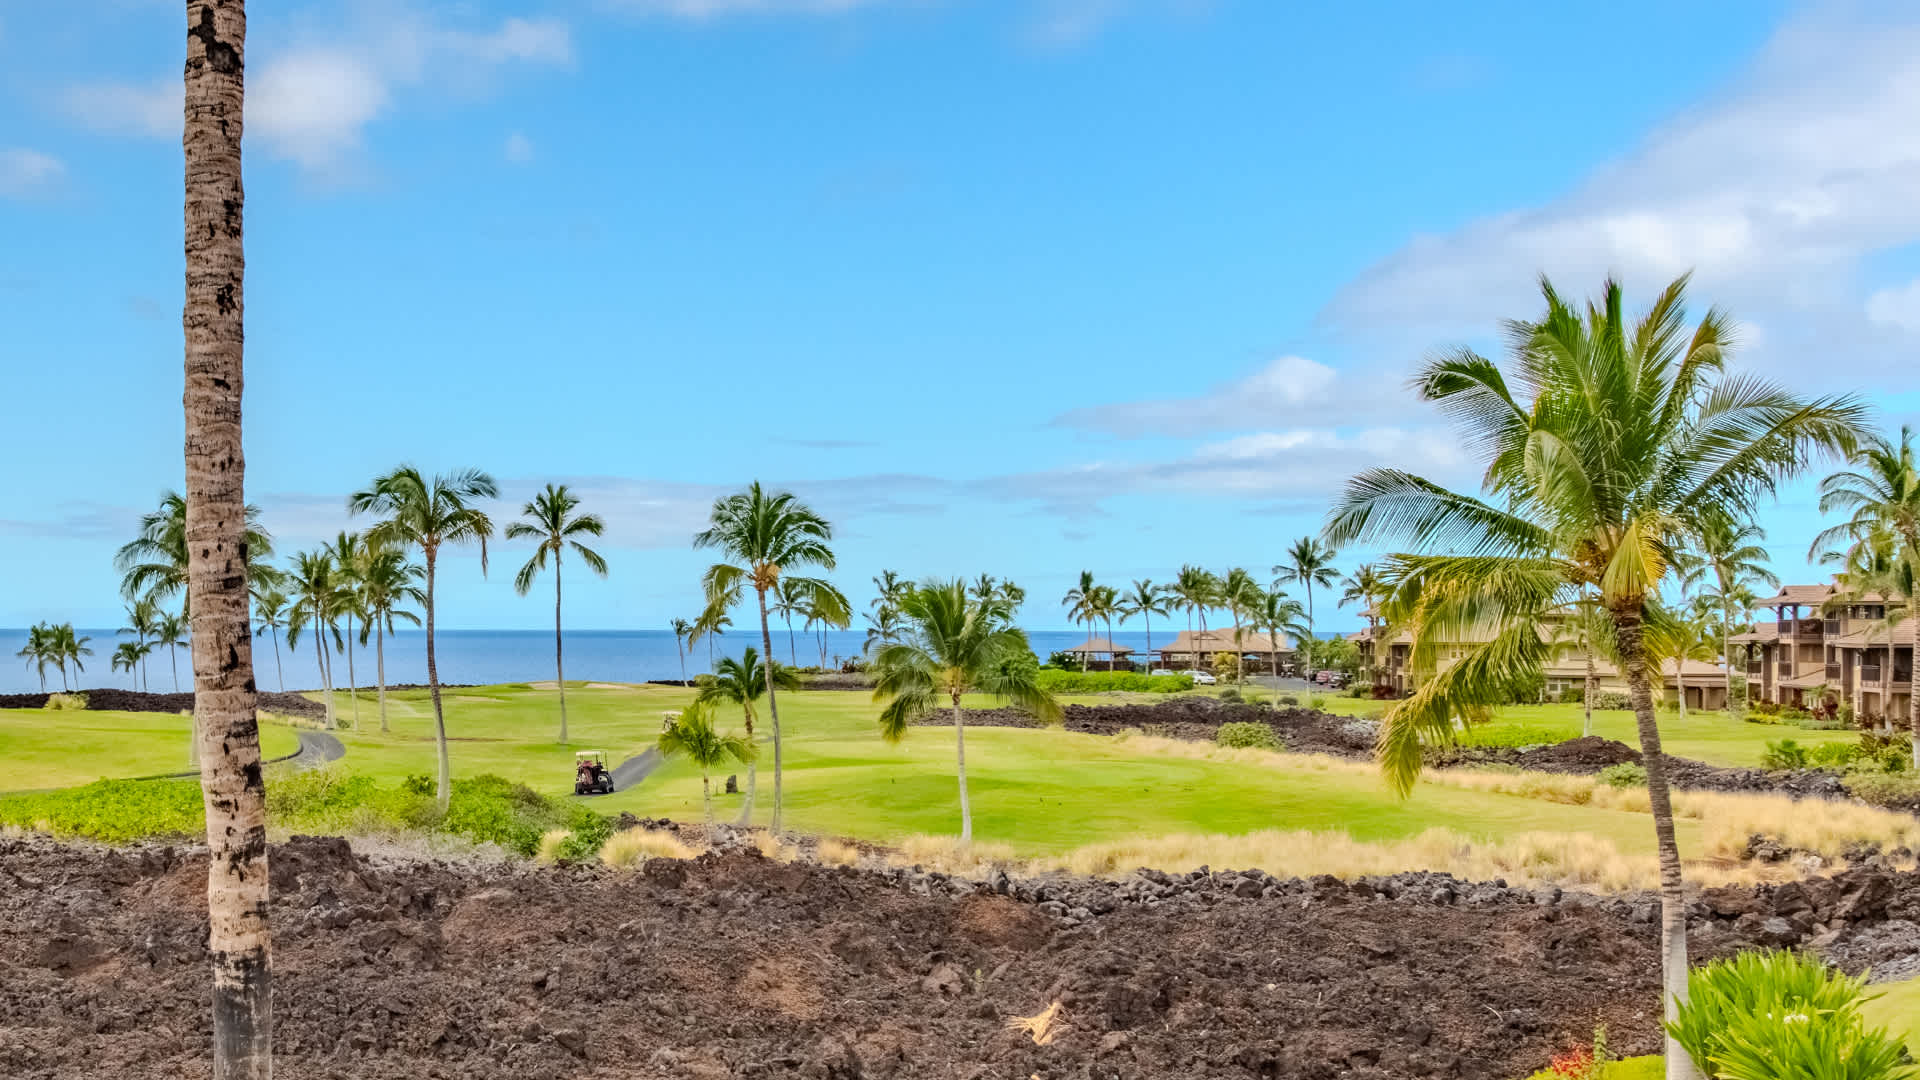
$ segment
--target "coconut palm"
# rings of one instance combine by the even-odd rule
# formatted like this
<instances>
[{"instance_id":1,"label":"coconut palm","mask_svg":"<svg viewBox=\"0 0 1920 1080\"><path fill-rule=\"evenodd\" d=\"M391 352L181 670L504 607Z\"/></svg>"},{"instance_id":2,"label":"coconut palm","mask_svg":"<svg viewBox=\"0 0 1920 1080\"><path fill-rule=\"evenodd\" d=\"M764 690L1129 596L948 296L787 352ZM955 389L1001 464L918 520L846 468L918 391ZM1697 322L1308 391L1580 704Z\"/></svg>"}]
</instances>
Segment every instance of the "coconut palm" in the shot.
<instances>
[{"instance_id":1,"label":"coconut palm","mask_svg":"<svg viewBox=\"0 0 1920 1080\"><path fill-rule=\"evenodd\" d=\"M712 678L704 681L696 696L697 701L715 704L723 702L739 706L743 712L746 742L754 744L758 701L767 694L769 682L777 689L796 690L800 688L800 680L791 670L761 658L757 650L747 645L739 660L723 656ZM747 785L741 823L750 825L757 788L757 768L754 758L746 760L748 772Z\"/></svg>"},{"instance_id":2,"label":"coconut palm","mask_svg":"<svg viewBox=\"0 0 1920 1080\"><path fill-rule=\"evenodd\" d=\"M55 662L56 653L51 624L43 621L30 628L25 646L16 653L17 657L25 658L28 666L36 670L42 694L46 692L46 667Z\"/></svg>"},{"instance_id":3,"label":"coconut palm","mask_svg":"<svg viewBox=\"0 0 1920 1080\"><path fill-rule=\"evenodd\" d=\"M1255 629L1268 631L1276 651L1281 647L1283 641L1293 643L1297 649L1311 632L1305 621L1305 608L1281 589L1259 590L1248 617ZM1279 692L1277 683L1274 693L1277 701Z\"/></svg>"},{"instance_id":4,"label":"coconut palm","mask_svg":"<svg viewBox=\"0 0 1920 1080\"><path fill-rule=\"evenodd\" d=\"M691 645L691 638L694 629L693 624L682 618L674 618L670 624L670 628L674 634L676 642L676 649L682 670L682 684L689 683L686 668L686 651Z\"/></svg>"},{"instance_id":5,"label":"coconut palm","mask_svg":"<svg viewBox=\"0 0 1920 1080\"><path fill-rule=\"evenodd\" d=\"M140 689L144 692L148 687L145 659L151 652L151 648L144 648L154 633L159 616L158 605L152 597L143 597L127 605L128 625L119 629L118 634L132 634L136 644L142 646L142 663L140 671Z\"/></svg>"},{"instance_id":6,"label":"coconut palm","mask_svg":"<svg viewBox=\"0 0 1920 1080\"><path fill-rule=\"evenodd\" d=\"M871 579L877 593L869 606L876 609L893 608L897 609L899 602L906 592L912 588L912 582L905 580L892 570L882 570L880 574Z\"/></svg>"},{"instance_id":7,"label":"coconut palm","mask_svg":"<svg viewBox=\"0 0 1920 1080\"><path fill-rule=\"evenodd\" d=\"M657 747L664 758L686 757L700 770L705 818L710 826L714 821L711 795L710 772L731 760L750 764L757 755L757 749L748 738L717 731L713 725L712 704L697 700L678 715L674 722L659 738Z\"/></svg>"},{"instance_id":8,"label":"coconut palm","mask_svg":"<svg viewBox=\"0 0 1920 1080\"><path fill-rule=\"evenodd\" d=\"M746 491L717 499L711 510L709 527L693 537L695 549L716 549L734 561L714 564L702 578L709 611L720 613L742 601L745 586L751 584L757 597L763 655L772 656L767 596L796 570L813 566L830 572L836 564L828 543L833 535L831 525L790 492L766 492L756 480ZM769 686L768 708L772 731L774 764L774 807L770 825L776 834L781 830L783 781L781 730L776 688Z\"/></svg>"},{"instance_id":9,"label":"coconut palm","mask_svg":"<svg viewBox=\"0 0 1920 1080\"><path fill-rule=\"evenodd\" d=\"M343 640L335 626L334 637L336 642L342 642L349 668L348 694L353 718L351 726L357 731L360 727L353 645L358 623L364 626L359 584L367 547L366 540L358 533L343 530L329 547L334 563L337 595L333 607L336 617L344 617L347 624L346 634Z\"/></svg>"},{"instance_id":10,"label":"coconut palm","mask_svg":"<svg viewBox=\"0 0 1920 1080\"><path fill-rule=\"evenodd\" d=\"M1824 531L1814 539L1813 551L1844 539L1863 541L1878 533L1897 541L1896 559L1911 564L1920 564L1920 468L1916 467L1912 429L1903 426L1897 440L1875 435L1863 442L1850 457L1848 467L1827 477L1821 482L1819 507L1823 513L1848 512L1849 519ZM1910 694L1909 722L1913 765L1920 770L1920 692ZM1915 661L1920 665L1920 634L1916 634ZM1913 596L1901 597L1911 605Z\"/></svg>"},{"instance_id":11,"label":"coconut palm","mask_svg":"<svg viewBox=\"0 0 1920 1080\"><path fill-rule=\"evenodd\" d=\"M1206 633L1206 611L1216 600L1218 582L1211 573L1193 565L1183 565L1174 582L1166 587L1167 594L1174 603L1188 613L1190 639L1195 642L1192 658L1197 669L1200 665L1200 651L1197 646L1198 638L1193 637L1196 614L1200 635Z\"/></svg>"},{"instance_id":12,"label":"coconut palm","mask_svg":"<svg viewBox=\"0 0 1920 1080\"><path fill-rule=\"evenodd\" d=\"M1657 670L1661 664L1671 662L1675 673L1678 719L1684 722L1687 715L1684 675L1685 662L1712 659L1715 654L1715 640L1719 636L1713 624L1710 606L1694 604L1685 609L1663 611L1664 618L1649 621L1646 637L1646 649Z\"/></svg>"},{"instance_id":13,"label":"coconut palm","mask_svg":"<svg viewBox=\"0 0 1920 1080\"><path fill-rule=\"evenodd\" d=\"M906 641L883 646L874 659L875 702L885 702L879 720L882 737L891 743L904 739L911 725L949 704L954 724L961 821L960 844L971 843L972 821L966 775L963 696L968 693L989 693L1051 723L1059 718L1062 710L1051 694L1039 687L1026 634L1003 618L1003 607L972 598L963 579L928 581L902 598L901 609L911 628ZM1028 664L1006 663L1015 657L1028 657Z\"/></svg>"},{"instance_id":14,"label":"coconut palm","mask_svg":"<svg viewBox=\"0 0 1920 1080\"><path fill-rule=\"evenodd\" d=\"M797 647L793 622L795 616L803 613L806 603L802 588L795 581L787 580L781 582L771 593L770 614L783 620L789 635L790 655L790 665L797 666Z\"/></svg>"},{"instance_id":15,"label":"coconut palm","mask_svg":"<svg viewBox=\"0 0 1920 1080\"><path fill-rule=\"evenodd\" d=\"M1588 590L1583 590L1580 596L1553 613L1555 617L1545 624L1548 629L1548 641L1558 652L1576 651L1582 656L1585 667L1583 691L1583 736L1593 735L1592 716L1597 684L1596 650L1607 647L1610 624L1597 598Z\"/></svg>"},{"instance_id":16,"label":"coconut palm","mask_svg":"<svg viewBox=\"0 0 1920 1080\"><path fill-rule=\"evenodd\" d=\"M424 569L408 559L406 551L385 541L369 540L358 575L357 592L362 617L360 644L364 647L370 631L375 643L378 708L382 733L390 733L384 665L384 638L394 634L396 620L419 626L421 618L401 605L425 605L426 595L419 583L424 580Z\"/></svg>"},{"instance_id":17,"label":"coconut palm","mask_svg":"<svg viewBox=\"0 0 1920 1080\"><path fill-rule=\"evenodd\" d=\"M269 635L273 643L278 686L281 692L285 691L283 670L280 652L279 633L286 625L289 603L289 599L276 583L263 589L256 587L251 590L253 602L255 630L254 636Z\"/></svg>"},{"instance_id":18,"label":"coconut palm","mask_svg":"<svg viewBox=\"0 0 1920 1080\"><path fill-rule=\"evenodd\" d=\"M1339 577L1332 563L1338 555L1333 547L1313 537L1301 537L1287 549L1285 561L1271 568L1278 582L1284 584L1298 584L1304 586L1308 627L1315 628L1313 592L1315 584L1328 589L1333 587ZM1308 639L1317 644L1317 633Z\"/></svg>"},{"instance_id":19,"label":"coconut palm","mask_svg":"<svg viewBox=\"0 0 1920 1080\"><path fill-rule=\"evenodd\" d=\"M1706 585L1704 596L1718 602L1721 634L1720 653L1725 665L1726 691L1729 711L1737 718L1745 712L1745 694L1735 695L1730 637L1736 595L1741 589L1761 585L1777 590L1781 580L1766 566L1770 555L1764 546L1766 534L1758 525L1737 520L1726 514L1709 515L1693 538L1693 549L1682 556L1682 591Z\"/></svg>"},{"instance_id":20,"label":"coconut palm","mask_svg":"<svg viewBox=\"0 0 1920 1080\"><path fill-rule=\"evenodd\" d=\"M1244 680L1243 666L1240 661L1243 641L1243 618L1257 605L1264 591L1245 568L1233 567L1217 579L1220 583L1218 597L1221 604L1228 608L1234 627L1235 659L1234 670L1237 679Z\"/></svg>"},{"instance_id":21,"label":"coconut palm","mask_svg":"<svg viewBox=\"0 0 1920 1080\"><path fill-rule=\"evenodd\" d=\"M113 564L122 574L122 595L130 600L145 595L164 602L185 591L188 583L187 499L175 491L164 492L158 509L142 516L137 536L117 550ZM273 555L272 536L260 525L261 511L257 506L249 505L244 507L247 573L250 584L269 584L273 573L269 561Z\"/></svg>"},{"instance_id":22,"label":"coconut palm","mask_svg":"<svg viewBox=\"0 0 1920 1080\"><path fill-rule=\"evenodd\" d=\"M435 717L437 755L436 804L444 815L451 796L450 760L436 658L436 587L438 560L442 546L477 543L483 577L487 569L487 542L494 532L491 518L475 504L498 496L497 485L491 476L479 470L465 469L435 476L430 482L414 466L402 465L379 477L368 488L349 497L349 512L385 515L367 531L370 539L404 549L418 546L424 555L426 598L424 606L429 689Z\"/></svg>"},{"instance_id":23,"label":"coconut palm","mask_svg":"<svg viewBox=\"0 0 1920 1080\"><path fill-rule=\"evenodd\" d=\"M317 667L323 686L326 727L335 727L335 709L329 664L323 639L330 628L338 636L335 617L340 595L333 555L329 549L322 547L309 552L296 553L285 580L292 593L286 631L288 648L297 647L300 637L309 631L313 637Z\"/></svg>"},{"instance_id":24,"label":"coconut palm","mask_svg":"<svg viewBox=\"0 0 1920 1080\"><path fill-rule=\"evenodd\" d=\"M71 664L74 670L73 690L80 689L79 675L85 672L81 657L94 655L89 645L91 638L87 636L78 636L72 624L66 623L53 627L53 645L56 662L62 672L63 688L65 687L67 665Z\"/></svg>"},{"instance_id":25,"label":"coconut palm","mask_svg":"<svg viewBox=\"0 0 1920 1080\"><path fill-rule=\"evenodd\" d=\"M174 692L179 693L176 649L181 646L189 644L190 629L182 613L161 612L155 618L152 629L153 644L157 647L165 647L168 652Z\"/></svg>"},{"instance_id":26,"label":"coconut palm","mask_svg":"<svg viewBox=\"0 0 1920 1080\"><path fill-rule=\"evenodd\" d=\"M1619 285L1609 281L1600 301L1580 311L1542 281L1547 311L1539 321L1507 324L1508 369L1463 348L1426 362L1413 386L1462 427L1465 443L1486 458L1485 499L1459 494L1402 470L1370 469L1350 479L1324 530L1329 544L1407 545L1385 561L1393 589L1382 608L1388 623L1414 629L1413 664L1426 680L1385 714L1379 752L1388 777L1405 791L1418 775L1422 741L1454 738L1453 717L1492 705L1516 679L1536 674L1548 648L1537 629L1546 615L1592 590L1609 615L1614 646L1629 683L1645 767L1661 872L1663 966L1669 1018L1686 992L1685 900L1665 760L1652 695L1647 627L1677 550L1711 513L1748 514L1756 501L1822 453L1851 452L1867 410L1853 398L1802 399L1760 378L1723 375L1732 323L1717 309L1686 331L1683 277L1671 283L1641 320L1628 322ZM1481 640L1462 659L1436 672L1438 648L1462 640ZM1668 1077L1696 1075L1682 1050L1669 1040Z\"/></svg>"},{"instance_id":27,"label":"coconut palm","mask_svg":"<svg viewBox=\"0 0 1920 1080\"><path fill-rule=\"evenodd\" d=\"M708 607L690 627L688 639L689 648L703 639L707 642L709 649L708 675L715 671L715 640L733 626L733 620L725 610Z\"/></svg>"},{"instance_id":28,"label":"coconut palm","mask_svg":"<svg viewBox=\"0 0 1920 1080\"><path fill-rule=\"evenodd\" d=\"M883 606L876 611L865 616L869 624L863 651L870 655L879 646L900 640L904 627L904 620L897 607Z\"/></svg>"},{"instance_id":29,"label":"coconut palm","mask_svg":"<svg viewBox=\"0 0 1920 1080\"><path fill-rule=\"evenodd\" d=\"M826 632L830 629L844 630L851 624L851 603L838 588L823 580L808 582L801 588L802 602L801 613L805 620L805 628L816 632L822 670L828 666ZM788 585L801 579L787 579Z\"/></svg>"},{"instance_id":30,"label":"coconut palm","mask_svg":"<svg viewBox=\"0 0 1920 1080\"><path fill-rule=\"evenodd\" d=\"M1099 588L1091 571L1082 569L1077 584L1063 595L1061 603L1067 610L1069 620L1077 624L1083 623L1088 626L1089 638L1093 637L1093 626L1098 616ZM1091 650L1081 654L1083 672L1088 669Z\"/></svg>"},{"instance_id":31,"label":"coconut palm","mask_svg":"<svg viewBox=\"0 0 1920 1080\"><path fill-rule=\"evenodd\" d=\"M580 502L565 485L547 484L544 490L522 507L523 519L509 524L505 532L506 539L534 539L539 546L516 576L514 584L518 595L527 596L538 573L544 569L551 554L555 583L555 662L560 711L560 745L566 745L568 740L561 630L561 572L563 550L571 548L591 572L603 578L607 575L607 565L603 557L580 541L580 537L598 537L604 534L604 521L596 514L575 514Z\"/></svg>"},{"instance_id":32,"label":"coconut palm","mask_svg":"<svg viewBox=\"0 0 1920 1080\"><path fill-rule=\"evenodd\" d=\"M1011 580L1005 580L1000 583L998 594L998 599L1003 606L1008 618L1012 617L1024 603L1026 596L1026 590Z\"/></svg>"},{"instance_id":33,"label":"coconut palm","mask_svg":"<svg viewBox=\"0 0 1920 1080\"><path fill-rule=\"evenodd\" d=\"M265 807L248 618L248 583L272 550L247 520L242 430L244 269L242 166L245 0L188 0L184 79L184 449L187 508L182 530L187 608L193 618L196 723L208 749L202 776L210 860L207 949L213 964L211 1076L218 1080L269 1080L272 1073L271 976Z\"/></svg>"},{"instance_id":34,"label":"coconut palm","mask_svg":"<svg viewBox=\"0 0 1920 1080\"><path fill-rule=\"evenodd\" d=\"M137 672L151 647L139 642L119 642L111 656L110 663L111 670L126 670L132 678L138 679Z\"/></svg>"},{"instance_id":35,"label":"coconut palm","mask_svg":"<svg viewBox=\"0 0 1920 1080\"><path fill-rule=\"evenodd\" d=\"M1137 616L1142 618L1146 633L1146 652L1151 657L1153 650L1151 640L1151 620L1153 616L1170 617L1172 602L1161 586L1156 585L1149 579L1136 579L1119 597L1115 609L1122 626L1130 618Z\"/></svg>"}]
</instances>

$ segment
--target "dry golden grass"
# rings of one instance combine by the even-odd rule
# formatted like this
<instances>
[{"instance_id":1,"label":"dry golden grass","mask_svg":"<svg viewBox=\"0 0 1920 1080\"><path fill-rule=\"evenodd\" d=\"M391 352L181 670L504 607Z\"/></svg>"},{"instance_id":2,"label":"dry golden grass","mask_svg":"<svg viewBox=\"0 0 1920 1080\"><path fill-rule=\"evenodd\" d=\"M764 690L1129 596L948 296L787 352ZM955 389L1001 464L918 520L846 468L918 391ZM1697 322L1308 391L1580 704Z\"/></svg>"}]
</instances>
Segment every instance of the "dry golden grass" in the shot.
<instances>
[{"instance_id":1,"label":"dry golden grass","mask_svg":"<svg viewBox=\"0 0 1920 1080\"><path fill-rule=\"evenodd\" d=\"M671 832L632 828L615 833L603 843L599 855L604 864L617 869L631 868L650 858L689 859L696 857L700 852L682 841Z\"/></svg>"},{"instance_id":2,"label":"dry golden grass","mask_svg":"<svg viewBox=\"0 0 1920 1080\"><path fill-rule=\"evenodd\" d=\"M1016 866L1022 863L1009 844L975 842L962 847L953 836L911 835L897 841L887 856L887 863L896 866L919 866L944 873L963 874L972 873L995 866Z\"/></svg>"},{"instance_id":3,"label":"dry golden grass","mask_svg":"<svg viewBox=\"0 0 1920 1080\"><path fill-rule=\"evenodd\" d=\"M857 845L833 838L821 838L817 844L815 854L818 861L826 865L845 866L856 866L860 862L861 852Z\"/></svg>"},{"instance_id":4,"label":"dry golden grass","mask_svg":"<svg viewBox=\"0 0 1920 1080\"><path fill-rule=\"evenodd\" d=\"M556 863L561 855L562 845L571 838L572 833L564 828L546 831L541 837L536 848L535 857L538 862L549 864Z\"/></svg>"},{"instance_id":5,"label":"dry golden grass","mask_svg":"<svg viewBox=\"0 0 1920 1080\"><path fill-rule=\"evenodd\" d=\"M1061 1002L1055 1001L1033 1017L1013 1017L1008 1020L1008 1029L1028 1035L1036 1045L1047 1045L1053 1042L1059 1031L1065 1026L1062 1020L1064 1010Z\"/></svg>"},{"instance_id":6,"label":"dry golden grass","mask_svg":"<svg viewBox=\"0 0 1920 1080\"><path fill-rule=\"evenodd\" d=\"M769 859L783 862L790 861L799 855L799 849L785 842L773 833L764 831L754 834L754 845L760 854Z\"/></svg>"}]
</instances>

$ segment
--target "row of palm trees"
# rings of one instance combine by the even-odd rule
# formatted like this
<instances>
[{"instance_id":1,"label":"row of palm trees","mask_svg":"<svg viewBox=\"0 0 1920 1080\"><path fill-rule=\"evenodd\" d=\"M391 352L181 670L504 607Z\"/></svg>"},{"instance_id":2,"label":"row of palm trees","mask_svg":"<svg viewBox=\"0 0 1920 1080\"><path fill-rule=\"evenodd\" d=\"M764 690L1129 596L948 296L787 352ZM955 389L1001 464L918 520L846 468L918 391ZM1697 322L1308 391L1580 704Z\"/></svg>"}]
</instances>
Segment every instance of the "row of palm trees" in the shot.
<instances>
[{"instance_id":1,"label":"row of palm trees","mask_svg":"<svg viewBox=\"0 0 1920 1080\"><path fill-rule=\"evenodd\" d=\"M47 668L52 665L59 671L63 692L72 689L68 681L68 667L73 668L76 686L78 674L85 672L82 657L94 655L89 645L91 637L78 635L71 623L54 624L44 621L29 628L26 644L16 655L26 660L27 666L36 669L42 692L47 689Z\"/></svg>"}]
</instances>

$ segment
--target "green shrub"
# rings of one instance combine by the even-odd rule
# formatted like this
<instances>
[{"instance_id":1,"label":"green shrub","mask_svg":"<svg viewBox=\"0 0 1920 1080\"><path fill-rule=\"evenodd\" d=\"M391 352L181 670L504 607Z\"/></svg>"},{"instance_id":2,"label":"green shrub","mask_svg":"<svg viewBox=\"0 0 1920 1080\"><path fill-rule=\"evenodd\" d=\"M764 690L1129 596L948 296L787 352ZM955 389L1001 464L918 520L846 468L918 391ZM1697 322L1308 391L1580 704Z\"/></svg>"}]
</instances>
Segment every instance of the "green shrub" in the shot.
<instances>
[{"instance_id":1,"label":"green shrub","mask_svg":"<svg viewBox=\"0 0 1920 1080\"><path fill-rule=\"evenodd\" d=\"M0 824L27 829L43 829L57 836L85 838L110 843L127 843L151 837L204 837L205 829L204 809L199 784L192 780L162 781L105 780L90 784L46 793L0 797Z\"/></svg>"},{"instance_id":2,"label":"green shrub","mask_svg":"<svg viewBox=\"0 0 1920 1080\"><path fill-rule=\"evenodd\" d=\"M1598 778L1601 782L1609 786L1621 789L1645 786L1648 781L1647 772L1644 766L1636 763L1627 762L1607 766L1600 771Z\"/></svg>"},{"instance_id":3,"label":"green shrub","mask_svg":"<svg viewBox=\"0 0 1920 1080\"><path fill-rule=\"evenodd\" d=\"M1324 695L1318 694L1311 694L1307 700L1307 707L1316 710L1320 710L1324 708L1327 699Z\"/></svg>"},{"instance_id":4,"label":"green shrub","mask_svg":"<svg viewBox=\"0 0 1920 1080\"><path fill-rule=\"evenodd\" d=\"M1842 743L1822 743L1811 748L1806 755L1808 764L1813 767L1839 770L1848 767L1861 758L1861 750L1858 745Z\"/></svg>"},{"instance_id":5,"label":"green shrub","mask_svg":"<svg viewBox=\"0 0 1920 1080\"><path fill-rule=\"evenodd\" d=\"M1224 702L1239 702L1243 701L1243 696L1240 690L1234 687L1228 687L1221 690L1218 695L1219 699Z\"/></svg>"},{"instance_id":6,"label":"green shrub","mask_svg":"<svg viewBox=\"0 0 1920 1080\"><path fill-rule=\"evenodd\" d=\"M1300 705L1300 700L1298 696L1293 694L1281 695L1278 699L1281 704L1296 707Z\"/></svg>"},{"instance_id":7,"label":"green shrub","mask_svg":"<svg viewBox=\"0 0 1920 1080\"><path fill-rule=\"evenodd\" d=\"M1280 740L1269 724L1257 722L1236 722L1221 725L1216 734L1217 745L1232 748L1254 748L1276 750L1284 748Z\"/></svg>"},{"instance_id":8,"label":"green shrub","mask_svg":"<svg viewBox=\"0 0 1920 1080\"><path fill-rule=\"evenodd\" d=\"M1558 699L1561 704L1583 704L1585 695L1584 685L1576 685L1562 688Z\"/></svg>"},{"instance_id":9,"label":"green shrub","mask_svg":"<svg viewBox=\"0 0 1920 1080\"><path fill-rule=\"evenodd\" d=\"M1848 790L1863 801L1876 806L1898 808L1920 804L1920 776L1875 772L1849 775L1844 781Z\"/></svg>"},{"instance_id":10,"label":"green shrub","mask_svg":"<svg viewBox=\"0 0 1920 1080\"><path fill-rule=\"evenodd\" d=\"M1632 708L1630 696L1625 692L1619 691L1597 690L1594 696L1594 710L1628 710Z\"/></svg>"},{"instance_id":11,"label":"green shrub","mask_svg":"<svg viewBox=\"0 0 1920 1080\"><path fill-rule=\"evenodd\" d=\"M1158 693L1173 693L1192 689L1193 683L1191 676L1181 675L1153 676L1135 672L1087 672L1054 670L1049 668L1037 671L1036 682L1041 688L1052 693L1080 693L1110 691L1124 691Z\"/></svg>"},{"instance_id":12,"label":"green shrub","mask_svg":"<svg viewBox=\"0 0 1920 1080\"><path fill-rule=\"evenodd\" d=\"M1355 682L1347 690L1347 697L1358 699L1370 699L1373 695L1373 688L1370 684L1363 682Z\"/></svg>"},{"instance_id":13,"label":"green shrub","mask_svg":"<svg viewBox=\"0 0 1920 1080\"><path fill-rule=\"evenodd\" d=\"M1776 716L1782 711L1779 703L1763 699L1749 701L1749 708L1755 713L1765 716Z\"/></svg>"},{"instance_id":14,"label":"green shrub","mask_svg":"<svg viewBox=\"0 0 1920 1080\"><path fill-rule=\"evenodd\" d=\"M576 806L568 816L566 827L571 831L568 839L560 846L559 858L570 861L587 861L596 857L602 845L615 831L614 820L583 806Z\"/></svg>"},{"instance_id":15,"label":"green shrub","mask_svg":"<svg viewBox=\"0 0 1920 1080\"><path fill-rule=\"evenodd\" d=\"M1816 957L1786 952L1747 952L1694 969L1688 978L1689 1000L1679 1006L1678 1017L1666 1025L1671 1035L1707 1073L1723 1080L1759 1080L1778 1077L1833 1078L1840 1080L1890 1080L1910 1076L1903 1043L1882 1028L1869 1028L1860 1009L1869 998L1864 977L1850 977L1830 969Z\"/></svg>"},{"instance_id":16,"label":"green shrub","mask_svg":"<svg viewBox=\"0 0 1920 1080\"><path fill-rule=\"evenodd\" d=\"M1897 732L1883 735L1872 731L1862 732L1856 745L1857 756L1853 767L1862 771L1875 771L1891 773L1899 773L1907 771L1911 765L1911 741L1909 735Z\"/></svg>"},{"instance_id":17,"label":"green shrub","mask_svg":"<svg viewBox=\"0 0 1920 1080\"><path fill-rule=\"evenodd\" d=\"M88 703L88 696L84 693L55 693L49 695L45 708L54 711L63 711L86 710Z\"/></svg>"},{"instance_id":18,"label":"green shrub","mask_svg":"<svg viewBox=\"0 0 1920 1080\"><path fill-rule=\"evenodd\" d=\"M1791 739L1783 739L1776 741L1769 741L1761 759L1762 768L1772 770L1786 770L1805 769L1808 764L1808 750Z\"/></svg>"}]
</instances>

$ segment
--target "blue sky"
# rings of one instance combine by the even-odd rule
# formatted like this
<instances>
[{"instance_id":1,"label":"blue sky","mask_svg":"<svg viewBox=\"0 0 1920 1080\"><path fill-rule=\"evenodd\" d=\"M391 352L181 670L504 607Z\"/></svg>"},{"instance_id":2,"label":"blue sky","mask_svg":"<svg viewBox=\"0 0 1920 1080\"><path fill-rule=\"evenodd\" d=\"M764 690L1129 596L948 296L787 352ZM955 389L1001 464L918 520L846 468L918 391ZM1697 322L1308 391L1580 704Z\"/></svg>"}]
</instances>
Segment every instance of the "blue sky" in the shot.
<instances>
[{"instance_id":1,"label":"blue sky","mask_svg":"<svg viewBox=\"0 0 1920 1080\"><path fill-rule=\"evenodd\" d=\"M1861 390L1897 425L1915 410L1912 358L1920 326L1920 15L1893 5L1665 4L1290 5L1214 0L624 0L439 4L397 2L258 5L250 25L247 164L248 484L286 554L346 527L342 496L394 462L487 468L503 482L502 522L540 482L569 481L609 520L613 577L569 592L571 625L649 628L694 611L701 557L686 546L714 496L756 477L800 491L840 525L841 578L862 604L873 572L1009 575L1031 589L1030 624L1065 624L1053 602L1083 566L1106 580L1169 576L1183 562L1267 569L1288 539L1317 529L1330 494L1355 466L1385 462L1470 484L1472 463L1402 383L1428 348L1488 341L1500 317L1532 314L1536 274L1588 293L1610 269L1639 297L1693 267L1696 302L1729 306L1746 329L1742 362L1808 391ZM109 556L163 489L180 485L180 6L172 0L94 0L0 20L0 309L13 467L0 515L0 626L50 619L112 625L120 610ZM522 552L501 544L487 580L470 557L446 564L442 620L458 627L538 627L551 611L509 587ZM1815 518L1803 485L1767 516L1783 572L1800 577Z\"/></svg>"}]
</instances>

